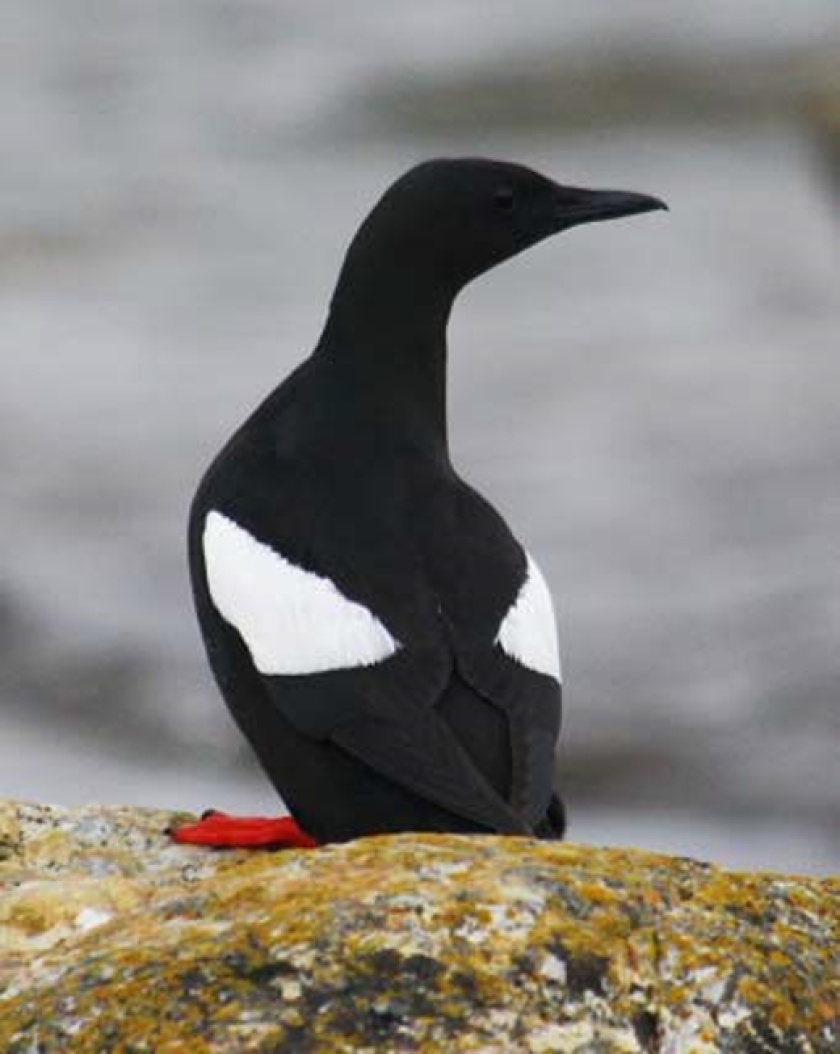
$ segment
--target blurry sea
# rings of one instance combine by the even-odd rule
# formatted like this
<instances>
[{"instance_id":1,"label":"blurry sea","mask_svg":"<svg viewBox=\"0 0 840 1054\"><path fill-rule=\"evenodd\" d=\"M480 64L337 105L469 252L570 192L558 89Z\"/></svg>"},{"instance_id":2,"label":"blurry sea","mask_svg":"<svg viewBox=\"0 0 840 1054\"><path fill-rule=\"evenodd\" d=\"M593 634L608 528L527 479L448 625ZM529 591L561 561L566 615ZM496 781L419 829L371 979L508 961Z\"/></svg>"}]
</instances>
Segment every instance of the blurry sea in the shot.
<instances>
[{"instance_id":1,"label":"blurry sea","mask_svg":"<svg viewBox=\"0 0 840 1054\"><path fill-rule=\"evenodd\" d=\"M184 550L185 512L200 473L227 434L315 343L341 255L358 221L387 182L416 160L438 153L478 153L523 160L569 183L623 186L664 196L672 213L571 232L495 272L464 295L451 328L453 450L461 471L495 502L540 560L558 604L568 704L559 767L575 840L645 846L745 866L818 873L840 869L840 312L837 205L816 139L788 98L800 63L838 29L835 2L531 3L516 20L498 0L410 5L322 3L6 0L0 48L4 156L0 196L0 796L258 811L277 807L209 681L191 608Z\"/></svg>"}]
</instances>

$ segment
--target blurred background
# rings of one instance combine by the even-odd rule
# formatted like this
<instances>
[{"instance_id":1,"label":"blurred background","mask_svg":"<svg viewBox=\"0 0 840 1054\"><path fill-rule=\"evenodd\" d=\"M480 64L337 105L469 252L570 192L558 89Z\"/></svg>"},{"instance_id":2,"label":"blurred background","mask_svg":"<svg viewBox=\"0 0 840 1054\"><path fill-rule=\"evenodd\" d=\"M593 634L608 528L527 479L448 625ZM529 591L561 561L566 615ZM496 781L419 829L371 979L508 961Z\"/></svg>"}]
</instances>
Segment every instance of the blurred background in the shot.
<instances>
[{"instance_id":1,"label":"blurred background","mask_svg":"<svg viewBox=\"0 0 840 1054\"><path fill-rule=\"evenodd\" d=\"M458 466L503 512L540 561L556 597L566 678L566 718L558 769L575 840L637 845L743 865L822 874L840 866L840 298L838 283L840 155L840 8L835 0L562 0L427 0L422 4L192 0L5 0L0 48L2 155L0 195L0 795L70 803L90 801L255 811L277 807L209 679L191 606L183 541L187 508L201 471L234 427L316 342L341 256L356 225L387 183L420 158L448 153L489 155L526 162L565 182L640 190L665 197L673 212L570 232L494 272L463 295L450 330L453 455Z\"/></svg>"}]
</instances>

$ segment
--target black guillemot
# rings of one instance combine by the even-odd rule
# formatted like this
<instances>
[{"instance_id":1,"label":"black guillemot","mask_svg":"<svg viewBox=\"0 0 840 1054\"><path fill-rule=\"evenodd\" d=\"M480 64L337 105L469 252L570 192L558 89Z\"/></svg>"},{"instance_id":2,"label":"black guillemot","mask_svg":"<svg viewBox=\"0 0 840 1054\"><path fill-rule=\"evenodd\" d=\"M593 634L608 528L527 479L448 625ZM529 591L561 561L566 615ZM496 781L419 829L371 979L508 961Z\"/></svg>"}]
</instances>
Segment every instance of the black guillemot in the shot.
<instances>
[{"instance_id":1,"label":"black guillemot","mask_svg":"<svg viewBox=\"0 0 840 1054\"><path fill-rule=\"evenodd\" d=\"M310 845L398 831L490 832L558 838L564 833L564 809L551 784L561 713L561 673L551 595L540 570L493 507L458 475L450 460L446 414L447 324L455 298L469 281L547 237L577 225L666 208L658 198L640 194L564 187L519 164L470 158L434 160L416 166L391 186L365 220L347 251L322 335L314 352L277 388L231 438L205 474L191 507L189 557L196 607L210 665L230 711L292 815L284 819L235 818L219 812L171 833L179 841L217 845Z\"/></svg>"}]
</instances>

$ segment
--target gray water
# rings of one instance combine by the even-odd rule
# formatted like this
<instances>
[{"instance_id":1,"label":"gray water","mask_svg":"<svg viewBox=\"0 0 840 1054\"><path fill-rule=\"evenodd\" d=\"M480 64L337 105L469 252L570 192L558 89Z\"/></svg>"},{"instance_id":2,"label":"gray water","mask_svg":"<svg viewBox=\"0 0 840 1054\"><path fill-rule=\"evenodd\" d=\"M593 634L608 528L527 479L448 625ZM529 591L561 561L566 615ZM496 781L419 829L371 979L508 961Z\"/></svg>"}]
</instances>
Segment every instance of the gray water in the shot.
<instances>
[{"instance_id":1,"label":"gray water","mask_svg":"<svg viewBox=\"0 0 840 1054\"><path fill-rule=\"evenodd\" d=\"M644 845L740 865L823 872L840 864L840 657L840 368L837 205L814 133L788 96L791 71L830 40L834 3L656 4L534 3L516 20L503 3L314 5L6 0L0 49L4 162L0 186L0 700L0 796L257 810L276 807L209 682L190 605L183 542L187 504L201 470L231 429L314 344L342 250L361 216L385 184L419 157L450 152L516 157L568 182L624 186L663 195L673 212L570 233L501 268L464 294L451 327L453 449L459 468L495 502L539 559L556 596L567 685L567 712L559 768L577 839ZM543 104L585 90L592 71L616 67L628 78L590 108ZM662 118L658 78L663 54L673 93L672 120Z\"/></svg>"}]
</instances>

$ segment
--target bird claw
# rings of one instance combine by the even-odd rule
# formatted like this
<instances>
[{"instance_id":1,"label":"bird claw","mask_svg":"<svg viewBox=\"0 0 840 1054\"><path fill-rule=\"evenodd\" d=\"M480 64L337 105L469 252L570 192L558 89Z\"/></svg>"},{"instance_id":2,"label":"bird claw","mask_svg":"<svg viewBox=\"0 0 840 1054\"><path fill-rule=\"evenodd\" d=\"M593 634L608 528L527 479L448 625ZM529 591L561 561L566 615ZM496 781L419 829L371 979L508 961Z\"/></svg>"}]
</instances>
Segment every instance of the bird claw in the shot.
<instances>
[{"instance_id":1,"label":"bird claw","mask_svg":"<svg viewBox=\"0 0 840 1054\"><path fill-rule=\"evenodd\" d=\"M315 848L318 844L303 831L291 817L270 818L254 817L236 817L214 810L207 810L198 822L166 830L175 843L230 848Z\"/></svg>"}]
</instances>

